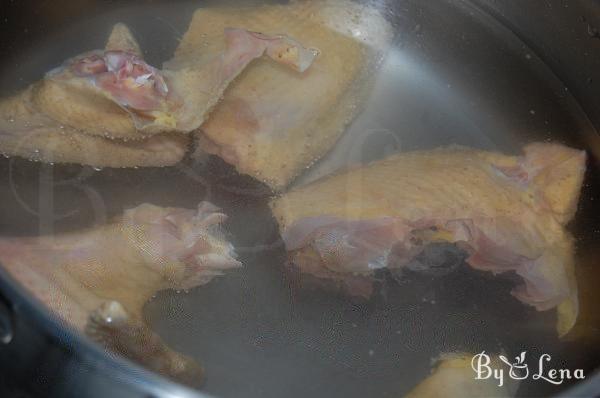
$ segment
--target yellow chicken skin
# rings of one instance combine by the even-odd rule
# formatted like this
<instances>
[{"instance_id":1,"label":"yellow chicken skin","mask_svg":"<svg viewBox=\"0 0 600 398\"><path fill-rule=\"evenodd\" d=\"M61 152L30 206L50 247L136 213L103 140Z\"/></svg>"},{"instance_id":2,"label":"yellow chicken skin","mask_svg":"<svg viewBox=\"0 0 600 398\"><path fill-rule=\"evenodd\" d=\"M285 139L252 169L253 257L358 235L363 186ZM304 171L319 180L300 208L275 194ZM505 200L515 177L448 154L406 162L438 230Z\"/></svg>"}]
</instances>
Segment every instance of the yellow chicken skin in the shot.
<instances>
[{"instance_id":1,"label":"yellow chicken skin","mask_svg":"<svg viewBox=\"0 0 600 398\"><path fill-rule=\"evenodd\" d=\"M186 153L189 142L188 137L167 132L142 140L120 140L106 138L111 126L132 126L132 121L124 110L78 79L79 87L73 88L47 78L34 84L15 96L0 100L0 153L9 156L19 156L32 160L50 163L76 163L101 167L170 166L180 161ZM106 52L140 54L139 46L125 25L118 24L114 26L106 45Z\"/></svg>"},{"instance_id":2,"label":"yellow chicken skin","mask_svg":"<svg viewBox=\"0 0 600 398\"><path fill-rule=\"evenodd\" d=\"M226 270L240 267L231 244L223 238L220 226L227 216L209 202L201 202L197 209L164 208L147 204L125 211L123 215L109 224L70 234L29 238L0 238L0 264L35 297L56 313L62 320L78 330L85 331L88 335L108 348L165 375L190 385L199 385L202 379L202 369L195 361L172 350L145 325L142 313L143 306L157 291L165 289L189 289L206 283Z\"/></svg>"},{"instance_id":3,"label":"yellow chicken skin","mask_svg":"<svg viewBox=\"0 0 600 398\"><path fill-rule=\"evenodd\" d=\"M294 2L290 4L242 8L212 8L200 9L195 12L189 29L183 38L173 60L167 63L166 67L197 62L205 48L220 52L224 45L221 33L225 26L235 26L272 35L285 32L311 48L318 50L318 55L313 64L304 74L298 74L275 63L259 60L252 64L227 88L223 99L198 131L199 155L206 152L217 155L236 168L240 173L249 175L265 183L278 192L285 187L308 166L328 152L360 109L369 91L376 67L392 35L389 23L375 9L348 1L317 1Z\"/></svg>"},{"instance_id":4,"label":"yellow chicken skin","mask_svg":"<svg viewBox=\"0 0 600 398\"><path fill-rule=\"evenodd\" d=\"M513 295L523 302L542 310L558 308L557 330L562 336L575 324L578 312L578 301L573 259L573 239L564 227L575 214L585 169L586 152L551 143L533 143L526 146L521 157L461 147L453 147L397 154L377 162L329 177L291 191L272 201L271 205L292 260L303 270L320 277L344 280L369 275L377 268L400 268L421 252L429 242L451 242L466 250L469 255L467 263L477 269L499 273L513 271L522 278L524 283L514 289Z\"/></svg>"},{"instance_id":5,"label":"yellow chicken skin","mask_svg":"<svg viewBox=\"0 0 600 398\"><path fill-rule=\"evenodd\" d=\"M183 136L199 127L220 99L226 87L252 61L264 55L301 73L310 66L316 54L285 35L269 36L232 27L224 27L219 36L225 46L217 52L203 52L203 58L193 63L160 71L144 61L137 43L125 25L116 24L103 50L90 51L67 60L63 65L48 72L44 78L16 96L0 101L0 151L6 155L16 155L39 161L78 163L101 167L167 166L177 163L187 151L188 138Z\"/></svg>"}]
</instances>

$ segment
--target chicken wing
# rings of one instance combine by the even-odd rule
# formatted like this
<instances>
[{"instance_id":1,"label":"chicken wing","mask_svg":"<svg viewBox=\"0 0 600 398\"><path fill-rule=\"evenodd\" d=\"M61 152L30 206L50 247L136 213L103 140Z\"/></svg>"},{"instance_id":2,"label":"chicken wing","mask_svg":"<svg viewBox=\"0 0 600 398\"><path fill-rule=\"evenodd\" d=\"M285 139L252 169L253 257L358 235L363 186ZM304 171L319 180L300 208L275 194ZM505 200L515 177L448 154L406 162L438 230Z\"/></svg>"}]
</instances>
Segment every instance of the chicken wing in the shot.
<instances>
[{"instance_id":1,"label":"chicken wing","mask_svg":"<svg viewBox=\"0 0 600 398\"><path fill-rule=\"evenodd\" d=\"M71 234L30 238L0 238L0 262L12 276L67 323L89 335L109 348L143 364L156 371L189 384L197 384L201 377L201 368L193 360L171 350L144 323L142 313L143 304L161 289L187 289L204 284L228 269L240 267L231 244L224 239L219 226L227 217L209 202L202 202L197 209L163 208L147 204L128 210L117 220L110 224Z\"/></svg>"},{"instance_id":2,"label":"chicken wing","mask_svg":"<svg viewBox=\"0 0 600 398\"><path fill-rule=\"evenodd\" d=\"M195 12L189 29L184 36L172 62L180 63L193 61L201 49L207 47L219 52L225 45L220 32L227 26L238 26L247 29L272 34L284 31L301 41L319 50L319 55L310 69L303 74L294 73L276 64L259 60L248 67L239 78L228 87L223 100L198 131L199 153L206 152L217 155L236 167L240 173L251 175L276 190L281 190L303 170L326 153L335 143L347 125L359 111L372 83L373 73L391 37L391 29L386 19L373 8L345 0L309 1L249 8L212 8L200 9Z\"/></svg>"},{"instance_id":3,"label":"chicken wing","mask_svg":"<svg viewBox=\"0 0 600 398\"><path fill-rule=\"evenodd\" d=\"M535 142L525 147L523 156L512 156L461 147L401 153L369 165L326 178L287 193L273 201L271 205L292 260L303 270L322 278L333 278L343 283L367 276L380 267L400 268L420 253L427 244L439 242L453 242L470 253L466 262L477 269L499 273L513 271L525 282L513 291L514 297L543 311L556 307L558 312L557 332L563 336L574 324L579 310L573 260L573 239L564 227L575 214L585 168L586 153L555 144Z\"/></svg>"}]
</instances>

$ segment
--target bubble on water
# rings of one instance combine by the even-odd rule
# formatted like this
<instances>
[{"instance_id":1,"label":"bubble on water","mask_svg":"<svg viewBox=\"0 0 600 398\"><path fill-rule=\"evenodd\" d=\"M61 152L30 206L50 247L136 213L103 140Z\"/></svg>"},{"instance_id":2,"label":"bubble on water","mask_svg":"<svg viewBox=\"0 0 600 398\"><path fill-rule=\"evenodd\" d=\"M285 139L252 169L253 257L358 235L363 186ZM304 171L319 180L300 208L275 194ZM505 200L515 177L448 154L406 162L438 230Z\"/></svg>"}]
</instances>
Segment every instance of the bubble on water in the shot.
<instances>
[{"instance_id":1,"label":"bubble on water","mask_svg":"<svg viewBox=\"0 0 600 398\"><path fill-rule=\"evenodd\" d=\"M14 123L15 121L15 120L12 116L10 117L6 120L10 123Z\"/></svg>"},{"instance_id":2,"label":"bubble on water","mask_svg":"<svg viewBox=\"0 0 600 398\"><path fill-rule=\"evenodd\" d=\"M104 169L101 167L96 166L91 168L93 168L93 170L97 171L101 171Z\"/></svg>"}]
</instances>

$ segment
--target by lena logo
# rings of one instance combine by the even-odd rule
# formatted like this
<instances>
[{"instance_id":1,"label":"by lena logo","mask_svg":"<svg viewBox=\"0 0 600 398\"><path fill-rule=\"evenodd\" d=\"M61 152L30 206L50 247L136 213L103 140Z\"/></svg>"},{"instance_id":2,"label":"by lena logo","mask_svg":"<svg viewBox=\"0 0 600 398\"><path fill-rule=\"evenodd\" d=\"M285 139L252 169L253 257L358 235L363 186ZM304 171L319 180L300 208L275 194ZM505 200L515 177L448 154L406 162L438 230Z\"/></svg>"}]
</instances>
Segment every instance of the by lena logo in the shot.
<instances>
[{"instance_id":1,"label":"by lena logo","mask_svg":"<svg viewBox=\"0 0 600 398\"><path fill-rule=\"evenodd\" d=\"M472 358L471 365L474 372L476 380L484 380L492 378L497 380L499 388L503 386L505 382L506 373L502 363L508 367L508 377L513 380L524 380L530 378L534 380L542 380L557 385L562 384L565 380L576 379L580 380L585 378L584 373L582 369L576 369L572 371L569 369L559 369L551 367L549 363L552 359L549 354L542 354L539 358L537 364L537 368L530 371L528 364L526 362L526 351L515 357L514 363L510 361L503 355L499 355L500 362L494 359L483 351Z\"/></svg>"}]
</instances>

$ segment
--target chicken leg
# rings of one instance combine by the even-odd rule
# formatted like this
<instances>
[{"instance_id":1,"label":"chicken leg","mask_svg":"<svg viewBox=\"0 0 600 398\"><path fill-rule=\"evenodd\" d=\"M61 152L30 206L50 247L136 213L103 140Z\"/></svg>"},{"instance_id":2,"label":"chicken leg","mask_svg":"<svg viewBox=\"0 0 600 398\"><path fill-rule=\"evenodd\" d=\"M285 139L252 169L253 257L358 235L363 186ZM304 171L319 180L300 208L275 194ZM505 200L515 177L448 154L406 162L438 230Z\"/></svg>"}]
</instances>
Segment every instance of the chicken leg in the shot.
<instances>
[{"instance_id":1,"label":"chicken leg","mask_svg":"<svg viewBox=\"0 0 600 398\"><path fill-rule=\"evenodd\" d=\"M0 238L0 262L14 278L70 325L87 333L105 346L166 375L187 383L197 384L201 376L201 368L193 360L171 350L143 322L142 307L157 291L165 289L189 289L206 283L226 270L239 267L232 245L224 239L219 226L227 217L209 202L202 202L196 210L165 208L144 204L126 211L119 219L110 224L71 234L30 238Z\"/></svg>"}]
</instances>

